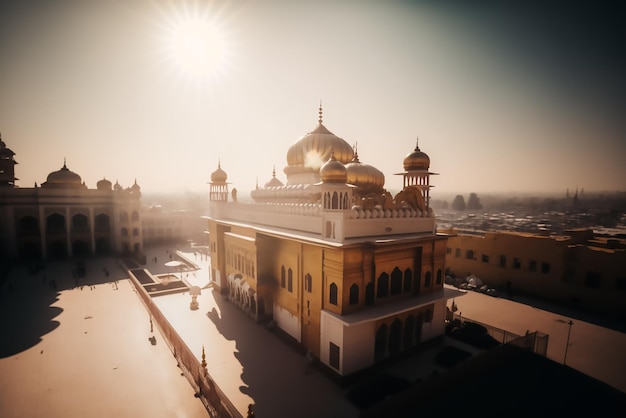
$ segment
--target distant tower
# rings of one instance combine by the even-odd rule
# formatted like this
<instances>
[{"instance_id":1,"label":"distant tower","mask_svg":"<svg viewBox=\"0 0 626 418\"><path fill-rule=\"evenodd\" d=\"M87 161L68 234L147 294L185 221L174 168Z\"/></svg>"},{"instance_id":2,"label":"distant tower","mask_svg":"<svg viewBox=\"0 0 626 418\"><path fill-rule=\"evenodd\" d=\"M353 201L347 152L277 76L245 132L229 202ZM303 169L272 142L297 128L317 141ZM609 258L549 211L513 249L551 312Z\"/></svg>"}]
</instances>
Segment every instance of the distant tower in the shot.
<instances>
[{"instance_id":1,"label":"distant tower","mask_svg":"<svg viewBox=\"0 0 626 418\"><path fill-rule=\"evenodd\" d=\"M17 163L14 159L15 154L11 149L7 148L0 135L0 187L15 187L15 181L18 180L15 176L14 167Z\"/></svg>"},{"instance_id":2,"label":"distant tower","mask_svg":"<svg viewBox=\"0 0 626 418\"><path fill-rule=\"evenodd\" d=\"M224 202L228 201L228 191L227 174L221 167L220 161L218 161L218 168L211 174L210 189L210 201L219 201Z\"/></svg>"}]
</instances>

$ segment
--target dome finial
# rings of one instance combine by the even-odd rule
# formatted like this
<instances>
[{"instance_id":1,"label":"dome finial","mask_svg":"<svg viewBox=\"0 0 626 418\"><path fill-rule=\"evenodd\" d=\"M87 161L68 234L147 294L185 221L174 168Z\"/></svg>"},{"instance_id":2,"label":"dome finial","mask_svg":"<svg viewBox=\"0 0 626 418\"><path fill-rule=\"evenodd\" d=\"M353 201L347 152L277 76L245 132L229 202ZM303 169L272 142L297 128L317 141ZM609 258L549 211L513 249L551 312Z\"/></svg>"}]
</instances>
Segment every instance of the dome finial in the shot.
<instances>
[{"instance_id":1,"label":"dome finial","mask_svg":"<svg viewBox=\"0 0 626 418\"><path fill-rule=\"evenodd\" d=\"M64 157L64 162L63 169L67 169L66 164L66 157Z\"/></svg>"},{"instance_id":2,"label":"dome finial","mask_svg":"<svg viewBox=\"0 0 626 418\"><path fill-rule=\"evenodd\" d=\"M419 146L419 136L416 136L416 146L415 151L420 151Z\"/></svg>"},{"instance_id":3,"label":"dome finial","mask_svg":"<svg viewBox=\"0 0 626 418\"><path fill-rule=\"evenodd\" d=\"M272 176L273 178L277 178L276 177L275 165L273 167Z\"/></svg>"},{"instance_id":4,"label":"dome finial","mask_svg":"<svg viewBox=\"0 0 626 418\"><path fill-rule=\"evenodd\" d=\"M323 115L322 102L320 99L319 112L319 118L318 120L320 125L322 124L323 120Z\"/></svg>"}]
</instances>

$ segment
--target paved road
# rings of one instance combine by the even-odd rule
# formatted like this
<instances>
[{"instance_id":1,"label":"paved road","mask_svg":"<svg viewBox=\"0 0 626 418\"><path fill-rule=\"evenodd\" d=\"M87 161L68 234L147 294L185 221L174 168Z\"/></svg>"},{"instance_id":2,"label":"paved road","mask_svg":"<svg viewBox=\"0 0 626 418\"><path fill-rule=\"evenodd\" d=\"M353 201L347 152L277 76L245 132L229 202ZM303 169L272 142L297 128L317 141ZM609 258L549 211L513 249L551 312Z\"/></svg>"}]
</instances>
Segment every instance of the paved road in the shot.
<instances>
[{"instance_id":1,"label":"paved road","mask_svg":"<svg viewBox=\"0 0 626 418\"><path fill-rule=\"evenodd\" d=\"M0 416L7 418L61 417L65 418L104 417L196 418L208 416L207 411L190 386L156 328L154 334L150 332L149 316L124 274L113 259L100 259L87 262L88 278L81 281L82 289L76 286L70 262L52 263L39 273L31 275L23 266L12 270L9 276L12 290L6 282L0 293ZM155 335L157 345L152 345L148 338ZM56 290L50 286L51 280L56 280ZM109 276L105 275L104 268L108 268Z\"/></svg>"}]
</instances>

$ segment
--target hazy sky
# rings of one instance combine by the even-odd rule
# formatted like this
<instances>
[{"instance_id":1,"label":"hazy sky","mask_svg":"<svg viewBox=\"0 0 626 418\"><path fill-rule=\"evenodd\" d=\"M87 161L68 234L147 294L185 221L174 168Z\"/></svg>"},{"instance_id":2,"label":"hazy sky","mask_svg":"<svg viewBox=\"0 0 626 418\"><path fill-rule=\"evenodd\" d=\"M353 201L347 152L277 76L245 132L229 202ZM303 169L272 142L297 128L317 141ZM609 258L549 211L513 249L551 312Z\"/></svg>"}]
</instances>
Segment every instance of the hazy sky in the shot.
<instances>
[{"instance_id":1,"label":"hazy sky","mask_svg":"<svg viewBox=\"0 0 626 418\"><path fill-rule=\"evenodd\" d=\"M549 2L453 1L116 1L8 0L0 4L0 131L4 142L16 153L18 185L27 188L44 182L48 174L61 168L64 162L92 188L103 176L128 188L136 179L145 192L208 191L207 181L219 162L241 195L270 179L273 166L283 183L287 148L317 125L319 102L323 103L325 127L351 144L357 143L361 161L375 166L385 173L387 189L399 189L403 158L414 149L417 136L421 150L430 155L434 196L439 192L563 192L580 187L586 191L626 190L626 78L624 13L601 2L562 2L563 8Z\"/></svg>"}]
</instances>

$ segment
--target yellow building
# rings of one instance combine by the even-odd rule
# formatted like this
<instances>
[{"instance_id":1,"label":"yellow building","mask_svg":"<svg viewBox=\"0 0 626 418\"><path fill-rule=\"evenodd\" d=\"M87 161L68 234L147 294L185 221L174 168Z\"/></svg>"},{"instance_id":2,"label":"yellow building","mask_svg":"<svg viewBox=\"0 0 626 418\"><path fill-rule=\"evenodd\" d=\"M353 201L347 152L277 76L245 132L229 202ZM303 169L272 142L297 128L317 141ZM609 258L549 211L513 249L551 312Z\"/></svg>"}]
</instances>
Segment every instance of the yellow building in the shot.
<instances>
[{"instance_id":1,"label":"yellow building","mask_svg":"<svg viewBox=\"0 0 626 418\"><path fill-rule=\"evenodd\" d=\"M49 174L43 184L25 188L16 186L14 154L0 138L0 259L14 259L33 260L63 258L76 256L81 257L96 254L139 254L143 251L140 202L141 191L137 183L126 189L105 179L98 181L96 189L89 189L78 174L68 169L65 161L62 168Z\"/></svg>"},{"instance_id":2,"label":"yellow building","mask_svg":"<svg viewBox=\"0 0 626 418\"><path fill-rule=\"evenodd\" d=\"M520 292L569 306L597 312L619 319L626 319L626 240L594 237L593 231L585 229L567 231L565 236L544 236L512 232L489 232L466 234L450 231L446 252L446 264L449 272L461 278L473 274L489 285L506 292Z\"/></svg>"},{"instance_id":3,"label":"yellow building","mask_svg":"<svg viewBox=\"0 0 626 418\"><path fill-rule=\"evenodd\" d=\"M374 167L361 162L355 150L323 125L321 108L317 128L295 142L287 151L286 184L277 179L274 170L271 181L251 192L252 202L239 202L234 193L229 194L227 175L220 165L210 177L210 214L207 218L213 284L232 301L256 321L271 321L340 376L350 375L379 361L443 335L446 300L456 293L444 286L446 236L436 234L434 215L429 205L430 177L428 156L417 147L404 158L404 189L394 197L384 189L384 175Z\"/></svg>"}]
</instances>

